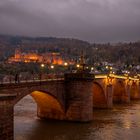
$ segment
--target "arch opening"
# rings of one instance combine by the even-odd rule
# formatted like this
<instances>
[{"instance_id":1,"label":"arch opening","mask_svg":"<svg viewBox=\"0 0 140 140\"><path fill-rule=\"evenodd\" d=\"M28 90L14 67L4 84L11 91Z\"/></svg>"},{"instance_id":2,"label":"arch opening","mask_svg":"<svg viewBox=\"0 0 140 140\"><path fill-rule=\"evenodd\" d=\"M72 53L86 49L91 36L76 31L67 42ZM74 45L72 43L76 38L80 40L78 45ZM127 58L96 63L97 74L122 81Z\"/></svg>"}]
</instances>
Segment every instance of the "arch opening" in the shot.
<instances>
[{"instance_id":1,"label":"arch opening","mask_svg":"<svg viewBox=\"0 0 140 140\"><path fill-rule=\"evenodd\" d=\"M107 102L103 88L97 83L95 81L93 84L93 108L106 108L107 106Z\"/></svg>"},{"instance_id":2,"label":"arch opening","mask_svg":"<svg viewBox=\"0 0 140 140\"><path fill-rule=\"evenodd\" d=\"M60 120L64 119L65 116L63 107L62 106L57 99L57 98L47 93L39 91L35 91L30 94L27 94L18 98L14 103L14 135L15 139L21 139L28 130L27 129L33 130L31 129L33 129L36 124L37 126L37 122L36 120L38 115L39 118L50 119ZM33 128L31 128L32 126ZM23 132L24 130L24 134Z\"/></svg>"},{"instance_id":3,"label":"arch opening","mask_svg":"<svg viewBox=\"0 0 140 140\"><path fill-rule=\"evenodd\" d=\"M24 138L25 137L24 135L29 131L26 129L30 129L32 132L33 127L32 126L37 124L37 105L34 99L29 95L28 95L26 96L25 96L14 105L14 139L16 139L16 140Z\"/></svg>"},{"instance_id":4,"label":"arch opening","mask_svg":"<svg viewBox=\"0 0 140 140\"><path fill-rule=\"evenodd\" d=\"M31 96L36 104L37 106L37 115L39 118L54 119L60 120L64 119L65 115L64 107L63 106L55 96L54 97L51 93L44 91L46 92L42 91L34 91L29 94L23 94L19 95L15 101L14 102L15 106L18 102L18 104L22 103L22 99L23 101L25 97L26 99L26 96L31 95ZM27 98L26 100L28 100Z\"/></svg>"},{"instance_id":5,"label":"arch opening","mask_svg":"<svg viewBox=\"0 0 140 140\"><path fill-rule=\"evenodd\" d=\"M19 116L23 115L23 117L25 113L32 113L28 115L30 116L34 114L35 116L36 114L37 105L35 101L30 95L30 94L25 96L21 99L17 101L19 102L16 102L15 106L14 104L14 115L16 116L21 115Z\"/></svg>"}]
</instances>

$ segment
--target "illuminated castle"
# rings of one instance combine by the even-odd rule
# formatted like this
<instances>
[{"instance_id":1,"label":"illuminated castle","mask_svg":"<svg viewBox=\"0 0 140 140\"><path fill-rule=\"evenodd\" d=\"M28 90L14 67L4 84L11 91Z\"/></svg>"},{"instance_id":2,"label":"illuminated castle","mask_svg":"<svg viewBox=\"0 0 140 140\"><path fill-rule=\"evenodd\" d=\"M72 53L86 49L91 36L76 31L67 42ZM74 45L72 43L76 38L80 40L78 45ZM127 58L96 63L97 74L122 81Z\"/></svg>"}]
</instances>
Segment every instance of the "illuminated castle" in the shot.
<instances>
[{"instance_id":1,"label":"illuminated castle","mask_svg":"<svg viewBox=\"0 0 140 140\"><path fill-rule=\"evenodd\" d=\"M8 61L9 63L18 62L23 62L28 63L32 62L39 63L44 63L48 64L52 63L51 64L61 65L65 62L62 60L62 56L61 58L60 53L46 53L42 54L32 53L22 53L20 49L16 49L15 51L15 55L14 56L9 58Z\"/></svg>"}]
</instances>

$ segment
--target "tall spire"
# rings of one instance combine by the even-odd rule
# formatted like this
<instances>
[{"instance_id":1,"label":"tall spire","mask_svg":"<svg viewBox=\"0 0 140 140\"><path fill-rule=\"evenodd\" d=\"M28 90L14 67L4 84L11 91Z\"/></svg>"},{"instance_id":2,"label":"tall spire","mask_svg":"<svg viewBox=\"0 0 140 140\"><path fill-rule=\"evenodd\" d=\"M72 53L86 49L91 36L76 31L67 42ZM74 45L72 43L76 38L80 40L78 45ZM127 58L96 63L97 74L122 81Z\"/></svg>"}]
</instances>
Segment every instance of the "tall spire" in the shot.
<instances>
[{"instance_id":1,"label":"tall spire","mask_svg":"<svg viewBox=\"0 0 140 140\"><path fill-rule=\"evenodd\" d=\"M81 65L85 64L84 52L83 51L81 52L80 63Z\"/></svg>"},{"instance_id":2,"label":"tall spire","mask_svg":"<svg viewBox=\"0 0 140 140\"><path fill-rule=\"evenodd\" d=\"M84 53L82 49L80 60L80 64L81 70L83 73L85 70L85 64L86 66L85 62Z\"/></svg>"}]
</instances>

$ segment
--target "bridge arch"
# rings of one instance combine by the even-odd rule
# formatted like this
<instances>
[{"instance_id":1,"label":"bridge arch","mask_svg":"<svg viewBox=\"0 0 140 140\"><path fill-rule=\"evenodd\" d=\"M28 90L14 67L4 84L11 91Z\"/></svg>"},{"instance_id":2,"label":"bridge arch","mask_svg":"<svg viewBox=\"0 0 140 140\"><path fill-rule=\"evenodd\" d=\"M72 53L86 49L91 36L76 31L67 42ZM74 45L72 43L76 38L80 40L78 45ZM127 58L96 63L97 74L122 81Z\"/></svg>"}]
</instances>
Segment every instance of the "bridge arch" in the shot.
<instances>
[{"instance_id":1,"label":"bridge arch","mask_svg":"<svg viewBox=\"0 0 140 140\"><path fill-rule=\"evenodd\" d=\"M23 92L26 92L21 94L16 98L18 99L14 100L14 105L23 98L28 95L31 95L32 97L35 101L37 105L37 116L41 118L53 119L62 120L65 118L64 108L60 101L58 100L56 96L55 96L49 92L41 90L35 90L34 92L34 90L29 92L25 91Z\"/></svg>"},{"instance_id":2,"label":"bridge arch","mask_svg":"<svg viewBox=\"0 0 140 140\"><path fill-rule=\"evenodd\" d=\"M125 81L120 80L116 80L114 83L113 92L113 102L116 103L122 103L125 96L127 95L125 87Z\"/></svg>"},{"instance_id":3,"label":"bridge arch","mask_svg":"<svg viewBox=\"0 0 140 140\"><path fill-rule=\"evenodd\" d=\"M106 108L107 104L107 102L104 90L101 85L97 82L94 82L93 85L93 108Z\"/></svg>"}]
</instances>

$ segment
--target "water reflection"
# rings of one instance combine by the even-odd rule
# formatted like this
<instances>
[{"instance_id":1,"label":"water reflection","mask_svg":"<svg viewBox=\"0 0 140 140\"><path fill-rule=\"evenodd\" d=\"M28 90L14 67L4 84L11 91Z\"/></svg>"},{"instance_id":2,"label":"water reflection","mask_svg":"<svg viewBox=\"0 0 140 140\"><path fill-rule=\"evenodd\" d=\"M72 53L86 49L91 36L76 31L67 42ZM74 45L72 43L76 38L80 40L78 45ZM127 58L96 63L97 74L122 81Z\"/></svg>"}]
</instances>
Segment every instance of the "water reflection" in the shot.
<instances>
[{"instance_id":1,"label":"water reflection","mask_svg":"<svg viewBox=\"0 0 140 140\"><path fill-rule=\"evenodd\" d=\"M94 121L91 123L71 123L67 122L49 121L41 120L36 117L36 105L31 98L32 97L27 96L20 102L16 105L15 110L15 140L127 140L139 140L140 138L140 102L133 102L132 104L126 105L118 105L113 108L115 109L109 110L94 110L94 117L93 115Z\"/></svg>"}]
</instances>

